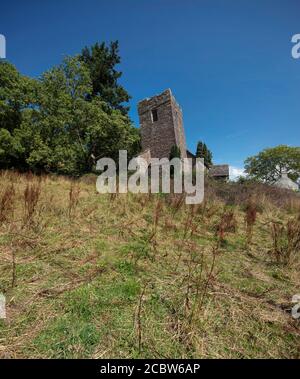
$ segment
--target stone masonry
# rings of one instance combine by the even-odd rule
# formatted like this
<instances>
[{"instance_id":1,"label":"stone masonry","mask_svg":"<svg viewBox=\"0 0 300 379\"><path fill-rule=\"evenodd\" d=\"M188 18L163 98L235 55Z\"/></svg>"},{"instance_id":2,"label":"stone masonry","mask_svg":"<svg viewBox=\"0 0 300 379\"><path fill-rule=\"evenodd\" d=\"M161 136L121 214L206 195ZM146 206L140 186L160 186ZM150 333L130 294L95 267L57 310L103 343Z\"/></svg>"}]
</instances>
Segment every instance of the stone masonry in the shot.
<instances>
[{"instance_id":1,"label":"stone masonry","mask_svg":"<svg viewBox=\"0 0 300 379\"><path fill-rule=\"evenodd\" d=\"M172 90L168 89L156 96L142 100L138 105L138 110L141 129L142 149L143 152L149 151L152 158L169 158L170 150L173 145L177 145L181 151L181 157L184 158L187 156L186 149L186 144L183 123L182 111L171 92Z\"/></svg>"}]
</instances>

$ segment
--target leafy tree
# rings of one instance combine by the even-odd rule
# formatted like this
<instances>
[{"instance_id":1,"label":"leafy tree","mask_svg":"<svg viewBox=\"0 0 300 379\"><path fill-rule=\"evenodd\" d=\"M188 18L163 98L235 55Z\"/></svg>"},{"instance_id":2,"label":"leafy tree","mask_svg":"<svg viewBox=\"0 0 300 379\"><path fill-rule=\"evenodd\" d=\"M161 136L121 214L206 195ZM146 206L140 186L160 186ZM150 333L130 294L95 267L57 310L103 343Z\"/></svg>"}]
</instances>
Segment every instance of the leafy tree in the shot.
<instances>
[{"instance_id":1,"label":"leafy tree","mask_svg":"<svg viewBox=\"0 0 300 379\"><path fill-rule=\"evenodd\" d=\"M138 140L138 134L131 124L129 119L118 110L111 110L107 113L107 104L99 96L91 97L90 102L85 100L87 96L92 95L93 88L88 69L78 57L66 59L62 65L51 70L42 77L42 87L40 104L42 141L50 141L50 154L43 164L55 171L70 174L76 174L91 171L96 160L105 156L117 160L119 149L125 149L129 151L129 156L135 154L134 148ZM33 153L28 159L31 164L36 162L36 157L44 159L47 148L42 144L38 144Z\"/></svg>"},{"instance_id":2,"label":"leafy tree","mask_svg":"<svg viewBox=\"0 0 300 379\"><path fill-rule=\"evenodd\" d=\"M199 141L197 145L196 156L198 158L203 158L205 166L208 168L212 165L212 155L211 151L207 148L206 144L201 141Z\"/></svg>"},{"instance_id":3,"label":"leafy tree","mask_svg":"<svg viewBox=\"0 0 300 379\"><path fill-rule=\"evenodd\" d=\"M118 40L110 43L109 48L104 42L100 44L97 43L89 48L85 47L82 51L81 58L88 68L92 82L92 92L87 98L98 96L113 109L119 109L124 114L128 113L129 108L122 103L129 101L130 97L126 90L118 83L118 79L122 76L122 72L116 71L115 66L120 63L119 49Z\"/></svg>"},{"instance_id":4,"label":"leafy tree","mask_svg":"<svg viewBox=\"0 0 300 379\"><path fill-rule=\"evenodd\" d=\"M181 158L181 153L180 149L177 145L173 145L171 148L169 158L171 161L174 158Z\"/></svg>"},{"instance_id":5,"label":"leafy tree","mask_svg":"<svg viewBox=\"0 0 300 379\"><path fill-rule=\"evenodd\" d=\"M280 145L273 148L269 148L265 149L255 156L247 158L245 161L245 171L249 174L250 178L261 180L268 183L273 183L280 177L283 172L287 172L290 178L295 181L299 179L300 175L300 147L292 147L284 145Z\"/></svg>"},{"instance_id":6,"label":"leafy tree","mask_svg":"<svg viewBox=\"0 0 300 379\"><path fill-rule=\"evenodd\" d=\"M14 66L6 61L1 61L0 64L0 167L4 167L7 168L13 166L19 168L24 165L24 162L20 162L19 155L23 150L23 148L16 137L22 122L22 117L24 110L31 108L35 102L35 98L38 85L36 81L21 75Z\"/></svg>"},{"instance_id":7,"label":"leafy tree","mask_svg":"<svg viewBox=\"0 0 300 379\"><path fill-rule=\"evenodd\" d=\"M199 141L197 145L196 153L196 157L201 158L203 158L204 154L204 148L203 144L204 145L202 141Z\"/></svg>"},{"instance_id":8,"label":"leafy tree","mask_svg":"<svg viewBox=\"0 0 300 379\"><path fill-rule=\"evenodd\" d=\"M65 58L62 64L51 69L42 75L41 79L33 82L22 76L9 64L0 68L5 75L1 76L0 99L0 167L12 167L37 171L43 170L72 175L78 175L82 173L91 171L97 159L106 156L117 159L119 149L127 149L129 158L137 153L139 145L139 133L132 125L128 117L119 110L113 109L99 96L93 96L93 88L89 70L79 57ZM90 97L89 101L85 100Z\"/></svg>"}]
</instances>

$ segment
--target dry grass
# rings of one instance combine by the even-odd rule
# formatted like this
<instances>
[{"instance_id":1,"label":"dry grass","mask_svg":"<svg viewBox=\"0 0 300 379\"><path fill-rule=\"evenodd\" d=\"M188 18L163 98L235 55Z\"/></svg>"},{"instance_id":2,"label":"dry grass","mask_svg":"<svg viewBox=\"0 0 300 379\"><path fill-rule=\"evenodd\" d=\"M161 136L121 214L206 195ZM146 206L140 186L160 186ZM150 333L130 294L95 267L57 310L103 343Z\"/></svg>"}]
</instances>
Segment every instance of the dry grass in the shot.
<instances>
[{"instance_id":1,"label":"dry grass","mask_svg":"<svg viewBox=\"0 0 300 379\"><path fill-rule=\"evenodd\" d=\"M218 246L222 246L225 242L225 237L226 233L235 233L237 228L237 223L234 212L233 210L225 210L221 216L216 226L216 234L218 241Z\"/></svg>"},{"instance_id":2,"label":"dry grass","mask_svg":"<svg viewBox=\"0 0 300 379\"><path fill-rule=\"evenodd\" d=\"M15 193L14 185L10 183L5 186L0 196L0 223L2 223L9 220L9 219L13 212L13 204Z\"/></svg>"},{"instance_id":3,"label":"dry grass","mask_svg":"<svg viewBox=\"0 0 300 379\"><path fill-rule=\"evenodd\" d=\"M76 208L79 202L80 192L80 188L79 184L74 181L71 181L71 184L69 192L69 202L68 211L69 219L71 220L75 215Z\"/></svg>"},{"instance_id":4,"label":"dry grass","mask_svg":"<svg viewBox=\"0 0 300 379\"><path fill-rule=\"evenodd\" d=\"M33 222L33 218L36 211L38 202L40 197L41 189L41 184L40 180L35 183L30 183L31 179L31 176L29 180L29 181L26 185L24 192L24 212L23 221L24 225L27 225Z\"/></svg>"},{"instance_id":5,"label":"dry grass","mask_svg":"<svg viewBox=\"0 0 300 379\"><path fill-rule=\"evenodd\" d=\"M292 219L287 221L285 225L281 225L277 223L272 223L271 229L273 244L272 248L270 252L275 258L277 263L281 263L287 265L292 263L297 262L300 257L300 223L297 219Z\"/></svg>"},{"instance_id":6,"label":"dry grass","mask_svg":"<svg viewBox=\"0 0 300 379\"><path fill-rule=\"evenodd\" d=\"M300 322L291 318L292 296L300 292L299 230L296 226L299 215L299 196L288 193L288 200L272 189L208 183L205 202L197 207L186 206L182 195L100 195L95 192L94 177L74 182L67 178L51 176L41 178L9 172L1 172L0 179L1 192L0 199L0 292L6 294L8 319L0 321L0 356L15 358L85 358L131 357L186 358L299 358ZM251 225L251 244L247 242ZM248 209L249 199L256 199Z\"/></svg>"},{"instance_id":7,"label":"dry grass","mask_svg":"<svg viewBox=\"0 0 300 379\"><path fill-rule=\"evenodd\" d=\"M257 217L257 205L255 201L251 197L250 200L246 203L245 212L246 235L247 245L251 243L253 235L253 230Z\"/></svg>"}]
</instances>

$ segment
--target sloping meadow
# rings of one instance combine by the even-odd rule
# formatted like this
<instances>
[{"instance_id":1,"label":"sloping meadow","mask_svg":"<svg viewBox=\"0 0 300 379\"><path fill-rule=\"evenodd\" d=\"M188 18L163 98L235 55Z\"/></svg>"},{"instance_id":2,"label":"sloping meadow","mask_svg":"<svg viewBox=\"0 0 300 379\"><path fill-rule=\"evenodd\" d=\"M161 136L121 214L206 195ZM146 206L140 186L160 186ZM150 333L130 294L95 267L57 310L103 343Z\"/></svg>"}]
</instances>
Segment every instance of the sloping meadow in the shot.
<instances>
[{"instance_id":1,"label":"sloping meadow","mask_svg":"<svg viewBox=\"0 0 300 379\"><path fill-rule=\"evenodd\" d=\"M185 206L184 195L123 195L101 195L96 192L94 176L86 177L75 181L63 176L39 176L3 171L0 177L0 290L6 297L7 318L0 320L0 356L10 358L268 358L299 358L300 320L292 317L292 296L300 293L300 195L260 185L207 183L205 202L196 206Z\"/></svg>"}]
</instances>

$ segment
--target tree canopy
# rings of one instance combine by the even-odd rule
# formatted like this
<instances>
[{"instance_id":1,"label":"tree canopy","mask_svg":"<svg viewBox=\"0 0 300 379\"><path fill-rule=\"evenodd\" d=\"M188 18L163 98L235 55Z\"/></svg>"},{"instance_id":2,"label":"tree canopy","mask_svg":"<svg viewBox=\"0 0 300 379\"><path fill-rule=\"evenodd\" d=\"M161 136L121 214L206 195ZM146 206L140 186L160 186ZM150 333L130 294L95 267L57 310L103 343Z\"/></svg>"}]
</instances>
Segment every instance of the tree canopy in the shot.
<instances>
[{"instance_id":1,"label":"tree canopy","mask_svg":"<svg viewBox=\"0 0 300 379\"><path fill-rule=\"evenodd\" d=\"M282 173L288 173L288 175L292 180L297 181L300 176L300 147L292 147L284 145L280 145L275 147L265 149L256 155L248 158L245 161L245 170L251 178L263 181L269 183L274 183L279 177L280 179Z\"/></svg>"},{"instance_id":2,"label":"tree canopy","mask_svg":"<svg viewBox=\"0 0 300 379\"><path fill-rule=\"evenodd\" d=\"M172 160L174 158L181 158L181 152L179 146L175 145L174 144L171 148L169 156L169 159Z\"/></svg>"},{"instance_id":3,"label":"tree canopy","mask_svg":"<svg viewBox=\"0 0 300 379\"><path fill-rule=\"evenodd\" d=\"M92 170L96 160L104 156L117 159L119 149L127 149L129 158L139 152L139 136L138 129L134 128L128 116L109 101L102 95L95 93L89 67L82 60L80 56L65 58L62 64L53 68L46 72L37 80L28 78L20 74L13 65L5 61L0 63L0 168L13 168L25 170L44 171L73 175L79 175Z\"/></svg>"},{"instance_id":4,"label":"tree canopy","mask_svg":"<svg viewBox=\"0 0 300 379\"><path fill-rule=\"evenodd\" d=\"M212 166L212 152L208 149L206 144L201 141L199 141L197 145L196 153L196 157L199 158L203 158L205 167L210 168L208 167Z\"/></svg>"},{"instance_id":5,"label":"tree canopy","mask_svg":"<svg viewBox=\"0 0 300 379\"><path fill-rule=\"evenodd\" d=\"M124 114L128 114L129 107L123 104L129 101L130 97L126 90L118 83L118 79L122 76L122 72L116 70L115 66L120 63L119 48L118 41L114 41L107 47L104 42L100 44L97 43L90 47L91 48L86 47L83 49L80 57L85 64L89 71L92 84L92 93L88 95L93 97L97 96L100 97L103 101L110 105L113 109L119 109Z\"/></svg>"}]
</instances>

